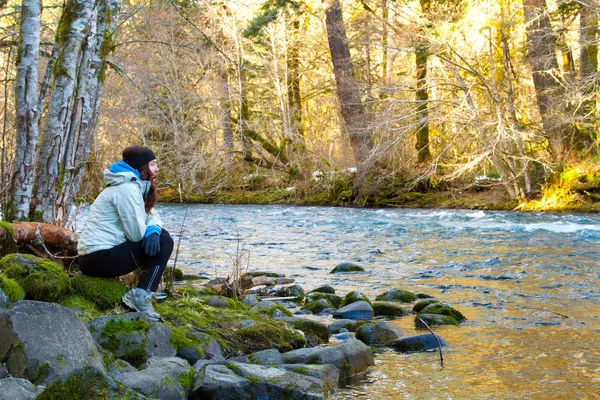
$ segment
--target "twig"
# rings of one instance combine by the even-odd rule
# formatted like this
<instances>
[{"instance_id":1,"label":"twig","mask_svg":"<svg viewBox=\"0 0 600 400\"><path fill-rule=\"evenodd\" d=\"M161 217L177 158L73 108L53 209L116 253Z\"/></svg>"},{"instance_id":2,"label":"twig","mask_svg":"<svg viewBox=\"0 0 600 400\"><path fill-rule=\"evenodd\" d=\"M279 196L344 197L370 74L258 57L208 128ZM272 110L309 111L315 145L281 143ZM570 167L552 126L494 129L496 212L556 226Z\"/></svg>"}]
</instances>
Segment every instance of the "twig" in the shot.
<instances>
[{"instance_id":1,"label":"twig","mask_svg":"<svg viewBox=\"0 0 600 400\"><path fill-rule=\"evenodd\" d=\"M168 289L172 291L173 289L173 282L174 274L177 263L180 246L181 240L184 230L188 209L186 208L182 222L182 223L179 235L175 254L174 264L171 270L170 276L169 279L169 285Z\"/></svg>"},{"instance_id":2,"label":"twig","mask_svg":"<svg viewBox=\"0 0 600 400\"><path fill-rule=\"evenodd\" d=\"M523 307L526 309L530 309L542 311L547 312L558 315L564 318L569 318L568 316L560 313L545 309L536 307Z\"/></svg>"},{"instance_id":3,"label":"twig","mask_svg":"<svg viewBox=\"0 0 600 400\"><path fill-rule=\"evenodd\" d=\"M423 321L419 316L418 318L435 338L438 346L440 358L441 365L442 369L444 366L444 362L443 358L442 349L441 343L438 336L434 334L434 333L425 321Z\"/></svg>"}]
</instances>

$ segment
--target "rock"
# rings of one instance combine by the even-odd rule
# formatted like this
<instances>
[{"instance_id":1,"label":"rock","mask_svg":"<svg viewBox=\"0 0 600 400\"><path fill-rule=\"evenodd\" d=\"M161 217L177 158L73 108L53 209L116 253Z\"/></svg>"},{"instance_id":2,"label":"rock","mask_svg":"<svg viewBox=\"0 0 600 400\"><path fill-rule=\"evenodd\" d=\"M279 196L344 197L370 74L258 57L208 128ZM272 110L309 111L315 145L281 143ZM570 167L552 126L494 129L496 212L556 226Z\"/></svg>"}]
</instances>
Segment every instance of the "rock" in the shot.
<instances>
[{"instance_id":1,"label":"rock","mask_svg":"<svg viewBox=\"0 0 600 400\"><path fill-rule=\"evenodd\" d=\"M276 310L280 310L284 316L290 316L293 314L282 305L276 302L266 300L268 301L262 301L257 304L251 308L251 311L259 312L265 314L269 316L273 316L273 315Z\"/></svg>"},{"instance_id":2,"label":"rock","mask_svg":"<svg viewBox=\"0 0 600 400\"><path fill-rule=\"evenodd\" d=\"M342 263L337 265L334 269L329 272L332 273L338 273L357 272L363 272L364 268L356 264L350 263Z\"/></svg>"},{"instance_id":3,"label":"rock","mask_svg":"<svg viewBox=\"0 0 600 400\"><path fill-rule=\"evenodd\" d=\"M0 273L0 307L3 302L6 306L9 302L16 302L25 299L25 292L22 287L18 284L16 280L9 278L4 274Z\"/></svg>"},{"instance_id":4,"label":"rock","mask_svg":"<svg viewBox=\"0 0 600 400\"><path fill-rule=\"evenodd\" d=\"M358 301L346 306L339 309L334 313L334 318L352 319L369 320L373 318L374 314L373 308L368 302L362 301Z\"/></svg>"},{"instance_id":5,"label":"rock","mask_svg":"<svg viewBox=\"0 0 600 400\"><path fill-rule=\"evenodd\" d=\"M283 354L284 362L288 364L330 364L336 367L340 372L340 380L344 380L354 375L364 371L374 363L371 349L361 341L357 340L345 342L338 345L319 348L305 348L291 351Z\"/></svg>"},{"instance_id":6,"label":"rock","mask_svg":"<svg viewBox=\"0 0 600 400\"><path fill-rule=\"evenodd\" d=\"M187 361L175 357L161 358L152 357L146 362L139 371L115 373L111 376L114 380L148 397L164 400L187 400L188 392L192 389L195 373Z\"/></svg>"},{"instance_id":7,"label":"rock","mask_svg":"<svg viewBox=\"0 0 600 400\"><path fill-rule=\"evenodd\" d=\"M219 296L210 296L207 300L207 304L212 307L221 308L229 308L230 304L226 298Z\"/></svg>"},{"instance_id":8,"label":"rock","mask_svg":"<svg viewBox=\"0 0 600 400\"><path fill-rule=\"evenodd\" d=\"M251 381L238 375L224 365L207 365L203 372L196 375L193 392L190 398L197 400L211 399L212 400L251 400L253 398L250 392Z\"/></svg>"},{"instance_id":9,"label":"rock","mask_svg":"<svg viewBox=\"0 0 600 400\"><path fill-rule=\"evenodd\" d=\"M388 322L378 322L364 325L359 328L356 333L356 338L368 345L378 345L387 346L405 334L396 326Z\"/></svg>"},{"instance_id":10,"label":"rock","mask_svg":"<svg viewBox=\"0 0 600 400\"><path fill-rule=\"evenodd\" d=\"M395 341L390 345L395 349L402 352L421 351L425 351L438 348L438 343L434 336L431 333L419 335L404 337ZM442 347L447 346L447 343L438 335L436 335L439 340Z\"/></svg>"},{"instance_id":11,"label":"rock","mask_svg":"<svg viewBox=\"0 0 600 400\"><path fill-rule=\"evenodd\" d=\"M384 301L386 302L374 302L372 306L373 306L374 314L375 316L379 316L398 317L408 315L411 313L402 307L398 302L390 302Z\"/></svg>"},{"instance_id":12,"label":"rock","mask_svg":"<svg viewBox=\"0 0 600 400\"><path fill-rule=\"evenodd\" d=\"M27 380L20 378L6 377L8 378L0 379L0 400L34 400L38 394L42 392L45 388L44 386L37 387Z\"/></svg>"},{"instance_id":13,"label":"rock","mask_svg":"<svg viewBox=\"0 0 600 400\"><path fill-rule=\"evenodd\" d=\"M152 357L173 357L177 353L170 342L171 336L170 328L159 322L154 321L142 313L136 312L123 315L106 316L101 317L88 323L89 330L98 345L112 353L115 357L123 359L135 366L139 366Z\"/></svg>"},{"instance_id":14,"label":"rock","mask_svg":"<svg viewBox=\"0 0 600 400\"><path fill-rule=\"evenodd\" d=\"M332 335L332 338L336 340L341 341L355 340L356 338L356 334L348 331L347 329L343 328L341 328L339 332L341 332L334 335Z\"/></svg>"},{"instance_id":15,"label":"rock","mask_svg":"<svg viewBox=\"0 0 600 400\"><path fill-rule=\"evenodd\" d=\"M283 363L283 359L280 352L275 349L269 349L261 351L250 354L247 358L249 363L263 365L278 365Z\"/></svg>"},{"instance_id":16,"label":"rock","mask_svg":"<svg viewBox=\"0 0 600 400\"><path fill-rule=\"evenodd\" d=\"M302 331L310 346L315 346L329 342L328 341L330 332L328 327L323 323L305 318L293 317L284 317L282 318L276 318L276 320L282 321L295 329Z\"/></svg>"},{"instance_id":17,"label":"rock","mask_svg":"<svg viewBox=\"0 0 600 400\"><path fill-rule=\"evenodd\" d=\"M414 293L401 289L397 289L395 288L377 296L376 299L378 301L391 301L402 302L406 303L411 302L417 299L417 297Z\"/></svg>"},{"instance_id":18,"label":"rock","mask_svg":"<svg viewBox=\"0 0 600 400\"><path fill-rule=\"evenodd\" d=\"M246 295L243 300L243 303L250 305L248 306L253 306L259 303L260 301L256 295L254 294L248 294L250 295Z\"/></svg>"},{"instance_id":19,"label":"rock","mask_svg":"<svg viewBox=\"0 0 600 400\"><path fill-rule=\"evenodd\" d=\"M350 291L345 297L339 306L341 308L358 301L364 301L370 304L372 304L371 303L367 296L359 292L354 291Z\"/></svg>"},{"instance_id":20,"label":"rock","mask_svg":"<svg viewBox=\"0 0 600 400\"><path fill-rule=\"evenodd\" d=\"M112 377L114 375L124 373L133 372L137 372L138 370L125 361L123 360L116 360L108 366L107 370L109 375Z\"/></svg>"},{"instance_id":21,"label":"rock","mask_svg":"<svg viewBox=\"0 0 600 400\"><path fill-rule=\"evenodd\" d=\"M305 293L302 287L298 285L293 285L289 286L286 286L282 287L277 290L277 294L278 296L287 297L295 297L297 298L293 301L299 302L303 300L305 295Z\"/></svg>"},{"instance_id":22,"label":"rock","mask_svg":"<svg viewBox=\"0 0 600 400\"><path fill-rule=\"evenodd\" d=\"M414 305L413 310L414 313L418 313L420 312L426 307L431 304L437 303L439 302L438 300L430 299L426 299L418 302Z\"/></svg>"},{"instance_id":23,"label":"rock","mask_svg":"<svg viewBox=\"0 0 600 400\"><path fill-rule=\"evenodd\" d=\"M201 359L215 357L223 357L223 352L220 344L215 338L208 334L201 332L196 332L192 331L187 333L186 338L190 340L195 346L186 345L178 349L176 356L180 358L184 359L192 365Z\"/></svg>"},{"instance_id":24,"label":"rock","mask_svg":"<svg viewBox=\"0 0 600 400\"><path fill-rule=\"evenodd\" d=\"M428 294L422 293L418 293L416 294L417 298L422 299L432 299L435 297Z\"/></svg>"},{"instance_id":25,"label":"rock","mask_svg":"<svg viewBox=\"0 0 600 400\"><path fill-rule=\"evenodd\" d=\"M325 309L334 307L330 302L324 299L320 299L320 300L310 302L302 307L302 310L306 310L311 312L314 314L319 314Z\"/></svg>"},{"instance_id":26,"label":"rock","mask_svg":"<svg viewBox=\"0 0 600 400\"><path fill-rule=\"evenodd\" d=\"M318 293L335 294L335 290L332 286L328 285L323 285L325 286L321 286L315 289L308 293Z\"/></svg>"},{"instance_id":27,"label":"rock","mask_svg":"<svg viewBox=\"0 0 600 400\"><path fill-rule=\"evenodd\" d=\"M8 377L9 375L6 365L7 364L0 363L0 379L3 379Z\"/></svg>"},{"instance_id":28,"label":"rock","mask_svg":"<svg viewBox=\"0 0 600 400\"><path fill-rule=\"evenodd\" d=\"M79 399L94 400L119 399L146 399L146 397L128 388L120 386L98 366L89 366L72 371L69 375L60 378L51 383L35 400Z\"/></svg>"},{"instance_id":29,"label":"rock","mask_svg":"<svg viewBox=\"0 0 600 400\"><path fill-rule=\"evenodd\" d=\"M335 307L338 308L343 300L342 297L338 296L334 294L317 292L312 292L306 295L306 302L308 303L322 299L326 300L330 303Z\"/></svg>"},{"instance_id":30,"label":"rock","mask_svg":"<svg viewBox=\"0 0 600 400\"><path fill-rule=\"evenodd\" d=\"M61 266L52 261L31 255L15 253L7 255L0 260L0 272L3 272L7 277L16 280L25 291L28 299L37 300L48 302L54 302L71 290L71 282Z\"/></svg>"},{"instance_id":31,"label":"rock","mask_svg":"<svg viewBox=\"0 0 600 400\"><path fill-rule=\"evenodd\" d=\"M331 333L336 333L341 331L341 329L345 329L351 332L356 332L359 326L363 325L366 322L359 320L343 319L339 319L334 321L330 324L329 329Z\"/></svg>"},{"instance_id":32,"label":"rock","mask_svg":"<svg viewBox=\"0 0 600 400\"><path fill-rule=\"evenodd\" d=\"M34 384L46 384L61 376L66 375L78 368L89 365L103 366L102 360L90 333L73 311L56 304L34 301L25 300L17 302L10 310L0 312L0 360L6 361L8 372L14 377L27 379Z\"/></svg>"},{"instance_id":33,"label":"rock","mask_svg":"<svg viewBox=\"0 0 600 400\"><path fill-rule=\"evenodd\" d=\"M331 308L326 308L322 310L319 314L320 315L333 315L337 309L333 307L329 307Z\"/></svg>"},{"instance_id":34,"label":"rock","mask_svg":"<svg viewBox=\"0 0 600 400\"><path fill-rule=\"evenodd\" d=\"M321 380L323 388L327 388L329 393L335 392L338 388L340 377L339 371L335 366L328 364L317 365L301 364L284 364L279 368L303 375L313 377Z\"/></svg>"},{"instance_id":35,"label":"rock","mask_svg":"<svg viewBox=\"0 0 600 400\"><path fill-rule=\"evenodd\" d=\"M81 275L71 278L71 284L74 293L80 295L84 298L96 304L102 310L112 309L117 305L121 304L121 298L127 291L126 285L117 278L107 278L89 277Z\"/></svg>"},{"instance_id":36,"label":"rock","mask_svg":"<svg viewBox=\"0 0 600 400\"><path fill-rule=\"evenodd\" d=\"M466 319L462 313L446 303L441 302L437 302L426 306L426 307L421 310L421 313L426 314L437 314L442 315L449 316L453 318L458 322L462 322Z\"/></svg>"},{"instance_id":37,"label":"rock","mask_svg":"<svg viewBox=\"0 0 600 400\"><path fill-rule=\"evenodd\" d=\"M4 309L10 304L10 300L8 296L6 295L2 289L0 289L0 310Z\"/></svg>"},{"instance_id":38,"label":"rock","mask_svg":"<svg viewBox=\"0 0 600 400\"><path fill-rule=\"evenodd\" d=\"M193 369L197 372L203 372L206 367L210 365L222 365L226 363L228 361L223 358L213 357L215 358L213 358L209 360L199 360L193 365Z\"/></svg>"},{"instance_id":39,"label":"rock","mask_svg":"<svg viewBox=\"0 0 600 400\"><path fill-rule=\"evenodd\" d=\"M422 321L424 321L428 326L443 325L458 325L458 321L454 318L450 316L435 314L428 314L420 313L415 318L415 325L420 328L426 328Z\"/></svg>"}]
</instances>

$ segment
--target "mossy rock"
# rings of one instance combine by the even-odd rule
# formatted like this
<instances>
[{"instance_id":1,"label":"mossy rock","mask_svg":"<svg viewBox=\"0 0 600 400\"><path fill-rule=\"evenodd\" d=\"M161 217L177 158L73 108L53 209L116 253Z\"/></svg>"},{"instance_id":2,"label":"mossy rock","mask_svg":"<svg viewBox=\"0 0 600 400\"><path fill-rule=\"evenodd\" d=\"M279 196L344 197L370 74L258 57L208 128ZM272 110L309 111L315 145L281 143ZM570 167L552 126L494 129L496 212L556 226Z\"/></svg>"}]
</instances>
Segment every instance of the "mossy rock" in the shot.
<instances>
[{"instance_id":1,"label":"mossy rock","mask_svg":"<svg viewBox=\"0 0 600 400\"><path fill-rule=\"evenodd\" d=\"M339 273L358 272L364 272L365 270L363 267L356 264L350 263L342 263L337 265L334 269L329 272L332 273Z\"/></svg>"},{"instance_id":2,"label":"mossy rock","mask_svg":"<svg viewBox=\"0 0 600 400\"><path fill-rule=\"evenodd\" d=\"M308 303L304 305L301 309L304 310L309 311L314 314L318 314L320 313L324 310L328 308L335 308L333 304L331 304L328 300L324 299L320 299Z\"/></svg>"},{"instance_id":3,"label":"mossy rock","mask_svg":"<svg viewBox=\"0 0 600 400\"><path fill-rule=\"evenodd\" d=\"M430 314L420 313L415 318L415 325L419 328L427 328L423 323L424 321L428 326L443 325L458 325L459 320L458 322L454 317L446 315L434 314Z\"/></svg>"},{"instance_id":4,"label":"mossy rock","mask_svg":"<svg viewBox=\"0 0 600 400\"><path fill-rule=\"evenodd\" d=\"M343 298L334 294L327 293L321 292L311 292L306 295L306 300L308 303L322 299L324 299L331 303L335 308L339 308L339 307L343 300Z\"/></svg>"},{"instance_id":5,"label":"mossy rock","mask_svg":"<svg viewBox=\"0 0 600 400\"><path fill-rule=\"evenodd\" d=\"M80 295L88 300L93 302L98 305L99 308L103 310L111 309L120 304L122 296L128 291L127 286L117 278L105 278L81 276L78 276L71 278L71 285L74 293Z\"/></svg>"},{"instance_id":6,"label":"mossy rock","mask_svg":"<svg viewBox=\"0 0 600 400\"><path fill-rule=\"evenodd\" d=\"M78 295L69 295L59 298L58 303L64 307L72 309L84 323L86 323L103 315L99 308L94 302L87 299L82 296Z\"/></svg>"},{"instance_id":7,"label":"mossy rock","mask_svg":"<svg viewBox=\"0 0 600 400\"><path fill-rule=\"evenodd\" d=\"M242 278L247 278L247 277L251 278L256 277L263 276L276 278L281 277L285 277L285 275L271 272L259 271L254 271L252 272L248 272L242 275Z\"/></svg>"},{"instance_id":8,"label":"mossy rock","mask_svg":"<svg viewBox=\"0 0 600 400\"><path fill-rule=\"evenodd\" d=\"M15 253L7 255L0 260L0 270L9 278L16 280L24 290L28 299L49 302L54 302L71 291L71 283L69 278L61 266L52 261L31 255Z\"/></svg>"},{"instance_id":9,"label":"mossy rock","mask_svg":"<svg viewBox=\"0 0 600 400\"><path fill-rule=\"evenodd\" d=\"M16 280L9 278L5 275L0 273L0 289L8 298L11 302L15 302L21 300L25 298L25 292L21 286L20 286Z\"/></svg>"},{"instance_id":10,"label":"mossy rock","mask_svg":"<svg viewBox=\"0 0 600 400\"><path fill-rule=\"evenodd\" d=\"M376 301L392 301L408 303L417 300L417 296L413 293L402 289L396 289L394 288L376 297Z\"/></svg>"},{"instance_id":11,"label":"mossy rock","mask_svg":"<svg viewBox=\"0 0 600 400\"><path fill-rule=\"evenodd\" d=\"M439 302L437 303L431 304L422 309L420 313L425 314L435 314L449 316L453 318L460 323L466 319L462 313L446 303Z\"/></svg>"},{"instance_id":12,"label":"mossy rock","mask_svg":"<svg viewBox=\"0 0 600 400\"><path fill-rule=\"evenodd\" d=\"M371 301L369 300L367 296L359 292L355 291L351 291L346 295L341 303L340 302L339 308L341 308L358 301L365 301L370 304L372 305Z\"/></svg>"},{"instance_id":13,"label":"mossy rock","mask_svg":"<svg viewBox=\"0 0 600 400\"><path fill-rule=\"evenodd\" d=\"M304 318L290 317L292 318L283 318L277 319L286 323L290 326L303 332L310 346L316 346L320 344L327 343L329 340L330 332L328 326L320 322Z\"/></svg>"},{"instance_id":14,"label":"mossy rock","mask_svg":"<svg viewBox=\"0 0 600 400\"><path fill-rule=\"evenodd\" d=\"M335 294L335 290L332 286L328 285L324 285L315 289L308 293L313 293L317 292L322 293Z\"/></svg>"},{"instance_id":15,"label":"mossy rock","mask_svg":"<svg viewBox=\"0 0 600 400\"><path fill-rule=\"evenodd\" d=\"M373 305L374 315L378 316L401 317L409 314L405 309L396 302L374 302Z\"/></svg>"},{"instance_id":16,"label":"mossy rock","mask_svg":"<svg viewBox=\"0 0 600 400\"><path fill-rule=\"evenodd\" d=\"M414 305L413 310L414 313L418 313L420 312L426 307L431 304L437 303L439 302L438 300L430 299L425 299L427 300L422 300L418 302Z\"/></svg>"},{"instance_id":17,"label":"mossy rock","mask_svg":"<svg viewBox=\"0 0 600 400\"><path fill-rule=\"evenodd\" d=\"M233 351L239 355L243 355L267 349L274 348L281 352L286 352L306 346L307 342L305 337L281 322L275 321L266 321L257 323L253 326L239 329L227 334L231 341L231 347Z\"/></svg>"},{"instance_id":18,"label":"mossy rock","mask_svg":"<svg viewBox=\"0 0 600 400\"><path fill-rule=\"evenodd\" d=\"M253 307L252 310L268 316L273 317L276 310L280 310L283 315L288 317L292 316L291 311L281 304L275 302L267 301L262 301Z\"/></svg>"}]
</instances>

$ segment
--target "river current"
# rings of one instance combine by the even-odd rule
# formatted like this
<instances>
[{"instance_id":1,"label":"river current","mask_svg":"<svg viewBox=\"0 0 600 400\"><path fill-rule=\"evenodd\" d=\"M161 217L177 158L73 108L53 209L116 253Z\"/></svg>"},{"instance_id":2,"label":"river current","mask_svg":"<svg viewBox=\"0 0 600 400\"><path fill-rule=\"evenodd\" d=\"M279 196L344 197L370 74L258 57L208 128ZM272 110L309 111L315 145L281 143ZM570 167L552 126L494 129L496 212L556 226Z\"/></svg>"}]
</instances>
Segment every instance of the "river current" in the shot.
<instances>
[{"instance_id":1,"label":"river current","mask_svg":"<svg viewBox=\"0 0 600 400\"><path fill-rule=\"evenodd\" d=\"M375 365L364 378L338 391L333 399L599 399L600 392L600 216L592 214L567 214L405 209L360 209L352 208L234 205L163 205L159 206L164 225L173 235L177 244L186 212L177 264L184 272L201 274L209 277L230 275L236 258L243 260L249 271L273 271L291 277L307 291L328 283L342 296L350 290L358 290L371 298L393 287L429 294L461 310L468 320L459 326L434 328L451 346L444 348L444 368L440 366L439 354L435 352L402 354L387 348L375 356ZM353 262L364 266L366 273L330 274L330 270L340 262ZM415 328L413 315L393 320L407 335L423 333Z\"/></svg>"}]
</instances>

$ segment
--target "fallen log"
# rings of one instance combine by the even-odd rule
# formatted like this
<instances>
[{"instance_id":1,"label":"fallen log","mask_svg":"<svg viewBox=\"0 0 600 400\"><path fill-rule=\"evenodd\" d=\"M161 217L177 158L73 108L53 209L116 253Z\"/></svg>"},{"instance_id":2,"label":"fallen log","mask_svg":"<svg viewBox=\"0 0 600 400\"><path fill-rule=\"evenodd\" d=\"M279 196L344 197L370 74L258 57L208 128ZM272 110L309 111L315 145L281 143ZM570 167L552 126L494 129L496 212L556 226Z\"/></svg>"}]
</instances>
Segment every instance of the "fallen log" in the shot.
<instances>
[{"instance_id":1,"label":"fallen log","mask_svg":"<svg viewBox=\"0 0 600 400\"><path fill-rule=\"evenodd\" d=\"M71 257L77 255L77 246L79 235L71 230L65 228L50 224L38 222L19 222L11 224L4 222L0 226L0 242L1 254L10 251L15 251L21 248L27 248L38 255L52 258ZM54 254L57 252L61 254Z\"/></svg>"}]
</instances>

